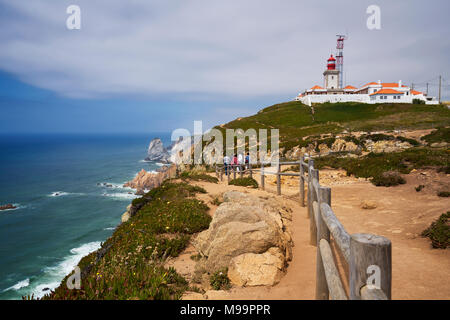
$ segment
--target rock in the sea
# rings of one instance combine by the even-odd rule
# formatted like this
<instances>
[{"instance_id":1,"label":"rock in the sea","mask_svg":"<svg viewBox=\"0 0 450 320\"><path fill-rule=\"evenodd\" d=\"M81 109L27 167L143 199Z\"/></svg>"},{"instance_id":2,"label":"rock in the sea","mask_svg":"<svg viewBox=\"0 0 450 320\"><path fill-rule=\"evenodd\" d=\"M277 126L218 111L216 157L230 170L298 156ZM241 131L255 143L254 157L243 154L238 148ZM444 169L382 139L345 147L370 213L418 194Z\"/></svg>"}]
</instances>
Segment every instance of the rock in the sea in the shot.
<instances>
[{"instance_id":1,"label":"rock in the sea","mask_svg":"<svg viewBox=\"0 0 450 320\"><path fill-rule=\"evenodd\" d=\"M18 208L12 204L8 204L0 206L0 211L2 210L6 210L15 209Z\"/></svg>"},{"instance_id":2,"label":"rock in the sea","mask_svg":"<svg viewBox=\"0 0 450 320\"><path fill-rule=\"evenodd\" d=\"M160 138L156 138L151 141L149 146L148 148L147 157L144 159L147 161L157 161L163 163L169 163L170 155L168 151L164 147L162 142Z\"/></svg>"},{"instance_id":3,"label":"rock in the sea","mask_svg":"<svg viewBox=\"0 0 450 320\"><path fill-rule=\"evenodd\" d=\"M206 272L211 273L232 266L234 283L238 285L259 285L255 283L263 283L263 285L273 285L278 281L287 263L292 257L292 239L289 233L292 217L290 209L274 197L262 198L235 191L230 191L225 193L223 197L225 202L218 207L210 224L209 229L202 232L193 240L193 245L204 258L199 261L196 266L196 273ZM263 271L269 273L258 278L253 278L262 268L255 261L267 263Z\"/></svg>"}]
</instances>

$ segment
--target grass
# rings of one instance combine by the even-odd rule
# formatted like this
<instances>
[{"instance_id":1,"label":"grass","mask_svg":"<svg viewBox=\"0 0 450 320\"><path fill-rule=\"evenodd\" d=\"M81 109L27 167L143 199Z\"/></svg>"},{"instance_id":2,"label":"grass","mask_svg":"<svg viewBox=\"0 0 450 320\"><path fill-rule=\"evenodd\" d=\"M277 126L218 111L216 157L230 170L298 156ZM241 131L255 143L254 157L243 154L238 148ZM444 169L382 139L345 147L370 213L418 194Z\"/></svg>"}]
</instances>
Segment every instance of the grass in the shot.
<instances>
[{"instance_id":1,"label":"grass","mask_svg":"<svg viewBox=\"0 0 450 320\"><path fill-rule=\"evenodd\" d=\"M316 105L314 119L311 116L311 108L297 101L291 101L274 105L263 109L254 115L229 122L220 127L214 127L224 134L226 129L239 129L247 130L251 128L256 129L268 129L268 142L270 147L270 128L280 129L280 148L285 148L286 151L303 143L305 137L323 134L337 134L346 131L350 132L359 131L371 132L384 130L419 129L450 126L450 111L446 106L440 105L389 104L369 104L352 102L344 103L327 103Z\"/></svg>"},{"instance_id":2,"label":"grass","mask_svg":"<svg viewBox=\"0 0 450 320\"><path fill-rule=\"evenodd\" d=\"M213 183L218 183L218 179L217 178L205 173L198 173L189 171L185 171L181 173L180 178L183 180L202 181Z\"/></svg>"},{"instance_id":3,"label":"grass","mask_svg":"<svg viewBox=\"0 0 450 320\"><path fill-rule=\"evenodd\" d=\"M445 142L450 143L450 128L446 128L443 127L439 128L433 132L421 138L425 141L428 143Z\"/></svg>"},{"instance_id":4,"label":"grass","mask_svg":"<svg viewBox=\"0 0 450 320\"><path fill-rule=\"evenodd\" d=\"M450 211L443 214L435 221L428 228L422 232L422 236L430 238L433 248L438 248L445 249L450 246Z\"/></svg>"},{"instance_id":5,"label":"grass","mask_svg":"<svg viewBox=\"0 0 450 320\"><path fill-rule=\"evenodd\" d=\"M215 290L227 290L231 288L230 280L229 279L227 275L227 268L217 271L210 276L210 283L211 287Z\"/></svg>"},{"instance_id":6,"label":"grass","mask_svg":"<svg viewBox=\"0 0 450 320\"><path fill-rule=\"evenodd\" d=\"M386 175L387 172L394 172L407 174L413 169L432 167L440 167L448 165L449 162L450 150L438 150L422 147L408 149L404 151L396 153L372 153L360 158L344 158L337 155L331 155L319 158L315 160L315 167L318 169L329 167L346 170L347 175L353 175L357 177L368 178L372 178L372 183L382 185L389 184L389 181L394 181L392 176ZM396 179L398 183L402 180Z\"/></svg>"},{"instance_id":7,"label":"grass","mask_svg":"<svg viewBox=\"0 0 450 320\"><path fill-rule=\"evenodd\" d=\"M258 188L258 184L256 180L252 178L248 177L243 177L245 178L238 178L234 179L229 182L230 185L241 186L251 187L254 188Z\"/></svg>"},{"instance_id":8,"label":"grass","mask_svg":"<svg viewBox=\"0 0 450 320\"><path fill-rule=\"evenodd\" d=\"M82 273L80 290L68 290L65 284L66 277L58 288L43 299L118 299L122 300L127 299L179 299L184 291L188 290L188 282L172 268L164 268L163 263L168 256L176 257L187 245L192 234L207 229L212 218L207 214L208 208L203 202L192 198L197 192L206 192L201 188L191 186L185 183L176 183L166 182L145 195L138 203L144 206L127 222L120 225L109 239L102 244L102 248L83 258L79 264Z\"/></svg>"}]
</instances>

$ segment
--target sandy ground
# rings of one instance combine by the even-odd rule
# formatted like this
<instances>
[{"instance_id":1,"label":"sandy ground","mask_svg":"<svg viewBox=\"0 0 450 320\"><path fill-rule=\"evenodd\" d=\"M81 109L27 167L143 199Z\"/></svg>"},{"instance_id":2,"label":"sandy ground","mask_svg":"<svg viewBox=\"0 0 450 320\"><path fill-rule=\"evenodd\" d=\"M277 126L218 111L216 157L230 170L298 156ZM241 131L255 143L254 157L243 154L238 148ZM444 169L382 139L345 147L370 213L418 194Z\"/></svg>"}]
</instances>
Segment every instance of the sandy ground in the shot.
<instances>
[{"instance_id":1,"label":"sandy ground","mask_svg":"<svg viewBox=\"0 0 450 320\"><path fill-rule=\"evenodd\" d=\"M393 268L392 299L450 299L450 250L432 249L429 240L421 237L420 233L438 217L450 208L450 199L437 197L436 191L444 188L449 189L450 175L438 174L432 171L416 171L407 176L407 184L390 188L376 187L367 181L347 177L341 170L320 170L321 184L332 188L332 208L349 233L371 233L384 236L392 240ZM233 288L227 291L207 291L205 295L210 299L267 299L271 300L282 299L314 299L316 247L309 245L309 221L305 207L301 207L299 203L297 178L285 178L282 187L282 197L293 209L293 222L292 231L294 244L293 258L288 267L286 274L278 284L272 287ZM234 186L228 186L224 175L224 181L217 184L201 182L193 182L207 189L208 194L198 196L210 206L212 216L216 208L211 202L215 197L228 190L237 190L263 196L269 193L276 195L275 179L266 179L266 191ZM197 253L191 245L178 258L168 261L168 266L172 266L190 280L196 263L190 258ZM336 254L340 266L341 276L348 281L347 266L344 260ZM376 204L376 209L369 210L360 208L363 201L370 201ZM418 193L414 188L420 184L426 185L424 189ZM260 177L256 174L255 179L260 183Z\"/></svg>"}]
</instances>

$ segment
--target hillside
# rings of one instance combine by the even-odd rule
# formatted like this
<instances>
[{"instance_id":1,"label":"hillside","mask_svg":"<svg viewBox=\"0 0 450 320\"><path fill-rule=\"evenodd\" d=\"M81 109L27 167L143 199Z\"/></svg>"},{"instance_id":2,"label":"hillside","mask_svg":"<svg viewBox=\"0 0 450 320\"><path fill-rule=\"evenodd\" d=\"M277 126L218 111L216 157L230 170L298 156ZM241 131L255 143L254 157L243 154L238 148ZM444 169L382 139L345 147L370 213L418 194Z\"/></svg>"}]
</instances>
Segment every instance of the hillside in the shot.
<instances>
[{"instance_id":1,"label":"hillside","mask_svg":"<svg viewBox=\"0 0 450 320\"><path fill-rule=\"evenodd\" d=\"M429 105L395 104L334 103L327 103L314 106L314 116L311 112L311 108L297 101L291 101L274 105L263 109L255 115L238 119L216 127L220 130L240 128L244 130L251 128L258 129L263 128L267 129L276 128L280 130L280 148L288 149L301 144L303 137L322 134L333 134L360 131L368 132L392 130L406 130L444 127L450 125L450 110L444 105L433 106Z\"/></svg>"}]
</instances>

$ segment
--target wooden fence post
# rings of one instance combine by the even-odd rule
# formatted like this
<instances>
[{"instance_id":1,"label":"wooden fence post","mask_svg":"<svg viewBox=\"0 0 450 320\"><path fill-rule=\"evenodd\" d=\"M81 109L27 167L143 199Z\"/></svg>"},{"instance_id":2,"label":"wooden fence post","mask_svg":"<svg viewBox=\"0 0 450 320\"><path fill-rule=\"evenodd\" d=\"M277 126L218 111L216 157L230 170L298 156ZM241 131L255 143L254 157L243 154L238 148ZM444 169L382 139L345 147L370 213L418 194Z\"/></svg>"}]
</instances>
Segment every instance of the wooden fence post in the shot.
<instances>
[{"instance_id":1,"label":"wooden fence post","mask_svg":"<svg viewBox=\"0 0 450 320\"><path fill-rule=\"evenodd\" d=\"M305 207L304 198L305 194L304 193L305 189L304 191L304 169L302 163L304 159L304 156L302 156L302 157L300 160L300 169L299 186L299 190L300 202L302 207Z\"/></svg>"},{"instance_id":2,"label":"wooden fence post","mask_svg":"<svg viewBox=\"0 0 450 320\"><path fill-rule=\"evenodd\" d=\"M220 171L220 181L222 182L223 181L223 177L224 169L223 166Z\"/></svg>"},{"instance_id":3,"label":"wooden fence post","mask_svg":"<svg viewBox=\"0 0 450 320\"><path fill-rule=\"evenodd\" d=\"M249 160L248 165L250 178L253 178L252 171L252 166Z\"/></svg>"},{"instance_id":4,"label":"wooden fence post","mask_svg":"<svg viewBox=\"0 0 450 320\"><path fill-rule=\"evenodd\" d=\"M361 290L365 285L369 289L373 286L378 289L381 289L389 301L391 297L392 265L391 246L391 241L385 237L368 234L352 234L350 241L349 281L350 291L350 300L361 300Z\"/></svg>"},{"instance_id":5,"label":"wooden fence post","mask_svg":"<svg viewBox=\"0 0 450 320\"><path fill-rule=\"evenodd\" d=\"M243 168L245 168L241 165L239 165L240 177L241 178L243 178L243 173L244 175Z\"/></svg>"},{"instance_id":6,"label":"wooden fence post","mask_svg":"<svg viewBox=\"0 0 450 320\"><path fill-rule=\"evenodd\" d=\"M314 185L314 180L319 180L319 170L315 169L311 169L311 183L310 181L311 189L311 206L310 227L310 244L316 246L317 246L317 231L316 222L314 217L314 213L312 205L313 202L319 200L317 196L317 194L319 190L316 190L316 187L320 187L320 184Z\"/></svg>"},{"instance_id":7,"label":"wooden fence post","mask_svg":"<svg viewBox=\"0 0 450 320\"><path fill-rule=\"evenodd\" d=\"M234 165L232 165L233 171L233 179L236 179L236 166Z\"/></svg>"},{"instance_id":8,"label":"wooden fence post","mask_svg":"<svg viewBox=\"0 0 450 320\"><path fill-rule=\"evenodd\" d=\"M281 169L281 165L278 161L277 172L277 195L281 195L281 174L280 176Z\"/></svg>"},{"instance_id":9,"label":"wooden fence post","mask_svg":"<svg viewBox=\"0 0 450 320\"><path fill-rule=\"evenodd\" d=\"M320 210L320 206L322 203L326 203L331 206L331 188L325 187L320 187L319 190L318 209L315 213L316 222L317 230L317 244L320 244L320 239L325 239L329 244L330 240L330 233L328 227L322 217ZM316 272L316 300L329 300L329 290L326 278L324 266L323 264L321 251L319 245L317 245Z\"/></svg>"},{"instance_id":10,"label":"wooden fence post","mask_svg":"<svg viewBox=\"0 0 450 320\"><path fill-rule=\"evenodd\" d=\"M262 190L265 190L264 171L264 163L261 163L261 172L260 170L261 176L261 186Z\"/></svg>"},{"instance_id":11,"label":"wooden fence post","mask_svg":"<svg viewBox=\"0 0 450 320\"><path fill-rule=\"evenodd\" d=\"M231 169L230 165L227 164L227 180L228 184L230 183Z\"/></svg>"},{"instance_id":12,"label":"wooden fence post","mask_svg":"<svg viewBox=\"0 0 450 320\"><path fill-rule=\"evenodd\" d=\"M311 171L313 167L314 161L315 160L309 159L308 164L308 171L307 190L307 213L308 219L311 219L312 213L311 214L312 207L311 194L312 196L310 181L311 183Z\"/></svg>"}]
</instances>

